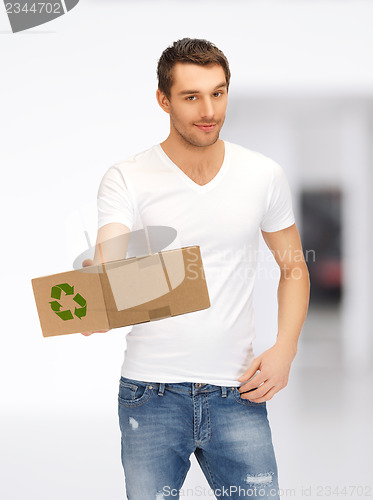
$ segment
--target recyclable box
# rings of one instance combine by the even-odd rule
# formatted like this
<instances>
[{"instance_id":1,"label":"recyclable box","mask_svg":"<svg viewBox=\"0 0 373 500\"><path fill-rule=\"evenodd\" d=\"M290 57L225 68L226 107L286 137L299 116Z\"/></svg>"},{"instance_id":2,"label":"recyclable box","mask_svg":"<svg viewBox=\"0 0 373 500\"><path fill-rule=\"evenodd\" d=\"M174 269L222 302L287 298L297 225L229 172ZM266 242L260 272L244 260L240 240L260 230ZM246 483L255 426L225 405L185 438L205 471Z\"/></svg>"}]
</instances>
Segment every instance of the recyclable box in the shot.
<instances>
[{"instance_id":1,"label":"recyclable box","mask_svg":"<svg viewBox=\"0 0 373 500\"><path fill-rule=\"evenodd\" d=\"M57 274L35 278L31 280L43 336L47 337L75 333L105 330L157 320L209 308L210 302L199 246L189 246L182 248L164 251L144 256L111 261Z\"/></svg>"}]
</instances>

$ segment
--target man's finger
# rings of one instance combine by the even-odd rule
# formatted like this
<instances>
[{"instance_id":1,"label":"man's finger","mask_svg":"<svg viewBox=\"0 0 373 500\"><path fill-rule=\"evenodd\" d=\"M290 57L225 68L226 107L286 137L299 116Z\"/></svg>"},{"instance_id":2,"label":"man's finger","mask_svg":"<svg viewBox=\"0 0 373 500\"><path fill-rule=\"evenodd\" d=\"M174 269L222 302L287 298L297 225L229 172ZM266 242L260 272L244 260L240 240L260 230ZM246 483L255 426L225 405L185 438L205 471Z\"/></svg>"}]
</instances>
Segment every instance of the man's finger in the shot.
<instances>
[{"instance_id":1,"label":"man's finger","mask_svg":"<svg viewBox=\"0 0 373 500\"><path fill-rule=\"evenodd\" d=\"M250 379L250 380L239 387L239 392L253 391L266 382L267 382L268 378L266 378L260 373L262 372L258 372L254 377Z\"/></svg>"},{"instance_id":2,"label":"man's finger","mask_svg":"<svg viewBox=\"0 0 373 500\"><path fill-rule=\"evenodd\" d=\"M278 387L272 387L268 392L261 397L257 399L253 400L253 402L258 403L270 400L273 396L275 394L280 390L276 388Z\"/></svg>"},{"instance_id":3,"label":"man's finger","mask_svg":"<svg viewBox=\"0 0 373 500\"><path fill-rule=\"evenodd\" d=\"M263 397L273 386L269 381L267 381L258 386L254 386L256 387L248 392L242 387L241 386L242 392L240 389L241 397L245 396L244 400L245 399L253 400L254 399Z\"/></svg>"},{"instance_id":4,"label":"man's finger","mask_svg":"<svg viewBox=\"0 0 373 500\"><path fill-rule=\"evenodd\" d=\"M98 331L87 332L83 332L80 334L87 336L91 335L95 333L105 333L109 331L110 330L96 330Z\"/></svg>"},{"instance_id":5,"label":"man's finger","mask_svg":"<svg viewBox=\"0 0 373 500\"><path fill-rule=\"evenodd\" d=\"M245 381L250 379L250 378L254 376L258 369L261 363L261 360L257 358L255 358L252 362L250 366L247 371L237 379L237 380L241 381Z\"/></svg>"}]
</instances>

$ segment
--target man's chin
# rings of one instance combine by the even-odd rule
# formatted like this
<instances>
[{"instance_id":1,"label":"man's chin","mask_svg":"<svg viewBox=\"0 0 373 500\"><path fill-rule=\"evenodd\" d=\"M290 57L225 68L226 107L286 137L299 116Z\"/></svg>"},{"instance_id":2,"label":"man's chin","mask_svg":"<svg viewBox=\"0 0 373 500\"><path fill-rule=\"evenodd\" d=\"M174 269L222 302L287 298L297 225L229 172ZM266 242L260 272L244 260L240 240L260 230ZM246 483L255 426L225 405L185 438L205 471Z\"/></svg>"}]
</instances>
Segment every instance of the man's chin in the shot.
<instances>
[{"instance_id":1,"label":"man's chin","mask_svg":"<svg viewBox=\"0 0 373 500\"><path fill-rule=\"evenodd\" d=\"M199 147L206 147L211 146L216 143L219 139L219 132L212 137L207 137L203 140L200 139L202 138L197 138L195 142L195 145Z\"/></svg>"}]
</instances>

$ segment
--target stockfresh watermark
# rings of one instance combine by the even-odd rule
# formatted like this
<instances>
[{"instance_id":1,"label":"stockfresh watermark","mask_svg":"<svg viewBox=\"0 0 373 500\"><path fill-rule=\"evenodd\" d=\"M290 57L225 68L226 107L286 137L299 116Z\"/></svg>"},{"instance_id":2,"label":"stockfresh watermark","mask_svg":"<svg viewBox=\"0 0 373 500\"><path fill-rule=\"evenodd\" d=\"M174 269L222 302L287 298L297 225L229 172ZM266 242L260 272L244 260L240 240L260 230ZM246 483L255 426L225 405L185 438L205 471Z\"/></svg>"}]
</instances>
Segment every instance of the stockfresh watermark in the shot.
<instances>
[{"instance_id":1,"label":"stockfresh watermark","mask_svg":"<svg viewBox=\"0 0 373 500\"><path fill-rule=\"evenodd\" d=\"M29 0L9 1L4 0L5 7L13 33L22 31L44 24L64 15L75 7L79 2L79 0L57 0L49 2L37 2Z\"/></svg>"},{"instance_id":2,"label":"stockfresh watermark","mask_svg":"<svg viewBox=\"0 0 373 500\"><path fill-rule=\"evenodd\" d=\"M194 497L229 498L233 495L244 498L279 498L290 498L294 499L323 497L334 498L349 498L353 499L362 498L372 498L373 494L373 490L372 485L362 484L304 484L294 488L272 488L270 484L266 488L259 486L245 487L234 485L229 485L214 489L205 486L199 485L192 488L182 488L178 489L174 488L169 485L164 486L161 492L164 498L190 498Z\"/></svg>"}]
</instances>

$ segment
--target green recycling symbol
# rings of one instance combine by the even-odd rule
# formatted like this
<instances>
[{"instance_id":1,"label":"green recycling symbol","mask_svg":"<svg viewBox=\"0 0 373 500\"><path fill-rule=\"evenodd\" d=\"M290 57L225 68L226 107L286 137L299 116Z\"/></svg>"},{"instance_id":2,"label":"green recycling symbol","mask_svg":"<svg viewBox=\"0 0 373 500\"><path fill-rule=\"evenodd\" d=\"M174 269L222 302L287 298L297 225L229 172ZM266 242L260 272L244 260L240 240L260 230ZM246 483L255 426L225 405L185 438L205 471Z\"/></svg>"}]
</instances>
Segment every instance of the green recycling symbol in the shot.
<instances>
[{"instance_id":1,"label":"green recycling symbol","mask_svg":"<svg viewBox=\"0 0 373 500\"><path fill-rule=\"evenodd\" d=\"M52 286L51 291L51 298L58 299L53 301L49 302L53 311L63 320L69 320L75 318L70 310L65 310L61 311L61 305L58 301L61 297L61 291L65 291L65 295L74 295L74 286L71 286L67 283L63 283L58 285ZM74 314L80 319L86 315L87 307L87 303L85 299L77 292L73 299L80 307L75 307Z\"/></svg>"}]
</instances>

